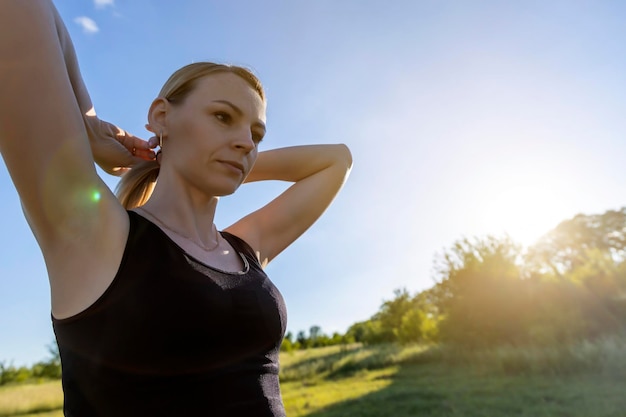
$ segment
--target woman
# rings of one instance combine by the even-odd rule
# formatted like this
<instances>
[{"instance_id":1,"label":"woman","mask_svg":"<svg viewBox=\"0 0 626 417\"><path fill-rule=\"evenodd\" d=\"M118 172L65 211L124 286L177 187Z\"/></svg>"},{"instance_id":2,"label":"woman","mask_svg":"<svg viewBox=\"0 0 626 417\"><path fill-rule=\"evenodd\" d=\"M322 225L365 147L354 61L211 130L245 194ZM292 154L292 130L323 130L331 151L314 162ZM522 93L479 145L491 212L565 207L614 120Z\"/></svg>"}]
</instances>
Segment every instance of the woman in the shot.
<instances>
[{"instance_id":1,"label":"woman","mask_svg":"<svg viewBox=\"0 0 626 417\"><path fill-rule=\"evenodd\" d=\"M204 63L187 66L172 75L148 111L148 129L156 135L147 143L98 118L82 81L70 37L50 0L3 0L0 4L0 52L3 59L0 69L4 92L0 96L0 150L20 196L24 213L44 255L51 287L53 323L62 358L66 416L284 416L278 383L278 352L286 324L284 300L261 269L303 233L323 213L341 187L351 167L351 154L345 145L302 146L257 153L265 131L265 95L256 77L243 68ZM244 181L285 180L294 184L270 203L219 232L213 222L219 197L233 193ZM108 172L124 173L117 199L96 174L94 161Z\"/></svg>"}]
</instances>

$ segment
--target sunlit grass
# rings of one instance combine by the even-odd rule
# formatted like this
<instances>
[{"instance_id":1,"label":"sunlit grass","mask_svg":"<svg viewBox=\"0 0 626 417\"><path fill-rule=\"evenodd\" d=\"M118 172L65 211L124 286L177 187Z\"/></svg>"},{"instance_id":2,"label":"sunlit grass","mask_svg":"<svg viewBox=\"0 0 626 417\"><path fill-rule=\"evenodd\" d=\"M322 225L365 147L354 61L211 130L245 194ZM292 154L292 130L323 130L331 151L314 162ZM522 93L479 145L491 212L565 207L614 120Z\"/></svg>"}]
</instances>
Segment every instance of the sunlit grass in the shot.
<instances>
[{"instance_id":1,"label":"sunlit grass","mask_svg":"<svg viewBox=\"0 0 626 417\"><path fill-rule=\"evenodd\" d=\"M419 415L434 417L514 416L519 417L563 416L574 417L626 417L626 398L623 394L626 378L626 339L616 337L594 342L583 342L569 346L506 348L497 348L478 350L455 349L436 346L403 346L395 345L365 346L357 345L328 347L281 354L281 388L288 417L411 417ZM62 417L62 395L60 382L0 387L0 417Z\"/></svg>"},{"instance_id":2,"label":"sunlit grass","mask_svg":"<svg viewBox=\"0 0 626 417\"><path fill-rule=\"evenodd\" d=\"M281 354L281 381L285 382L294 380L301 381L309 379L330 378L335 378L348 376L355 372L366 370L374 370L397 365L414 360L417 357L426 353L430 348L424 345L402 346L393 344L370 346L362 346L358 344L344 346L335 346L291 352Z\"/></svg>"},{"instance_id":3,"label":"sunlit grass","mask_svg":"<svg viewBox=\"0 0 626 417\"><path fill-rule=\"evenodd\" d=\"M59 410L50 412L46 412L30 414L20 414L19 417L64 417L64 413L60 408ZM17 415L13 417L18 417L18 415Z\"/></svg>"},{"instance_id":4,"label":"sunlit grass","mask_svg":"<svg viewBox=\"0 0 626 417\"><path fill-rule=\"evenodd\" d=\"M62 411L58 415L58 411L63 405L62 389L60 381L54 381L38 384L28 384L4 387L0 387L0 417L17 415L24 416L28 413L34 414L40 412L45 412L47 414L35 414L42 417L62 416ZM47 412L56 410L53 414Z\"/></svg>"},{"instance_id":5,"label":"sunlit grass","mask_svg":"<svg viewBox=\"0 0 626 417\"><path fill-rule=\"evenodd\" d=\"M392 378L398 369L391 367L387 369L372 371L362 371L350 377L334 380L325 380L321 379L315 380L284 382L281 386L287 416L292 417L305 416L309 414L346 401L357 400L362 397L386 389L392 382Z\"/></svg>"},{"instance_id":6,"label":"sunlit grass","mask_svg":"<svg viewBox=\"0 0 626 417\"><path fill-rule=\"evenodd\" d=\"M387 386L351 400L338 401L318 410L296 414L296 417L413 417L417 416L440 417L551 417L557 416L570 417L624 417L626 406L626 399L623 394L624 385L599 375L584 374L574 377L527 375L489 375L464 367L450 368L439 363L412 365L400 367L396 373L390 374Z\"/></svg>"},{"instance_id":7,"label":"sunlit grass","mask_svg":"<svg viewBox=\"0 0 626 417\"><path fill-rule=\"evenodd\" d=\"M441 347L388 345L368 347L354 345L348 348L335 347L290 353L283 356L283 393L289 417L410 417L421 415L432 417L517 416L521 417L552 416L585 417L626 417L626 398L623 394L626 378L626 339L617 337L593 342L582 342L568 346L508 347L474 350Z\"/></svg>"},{"instance_id":8,"label":"sunlit grass","mask_svg":"<svg viewBox=\"0 0 626 417\"><path fill-rule=\"evenodd\" d=\"M528 375L572 375L580 373L594 373L609 377L626 378L626 337L619 337L615 336L591 342L583 341L569 345L540 346L530 347L501 347L482 349L473 351L459 348L451 348L439 347L427 352L425 356L431 356L432 360L446 364L451 367L461 365L489 374Z\"/></svg>"}]
</instances>

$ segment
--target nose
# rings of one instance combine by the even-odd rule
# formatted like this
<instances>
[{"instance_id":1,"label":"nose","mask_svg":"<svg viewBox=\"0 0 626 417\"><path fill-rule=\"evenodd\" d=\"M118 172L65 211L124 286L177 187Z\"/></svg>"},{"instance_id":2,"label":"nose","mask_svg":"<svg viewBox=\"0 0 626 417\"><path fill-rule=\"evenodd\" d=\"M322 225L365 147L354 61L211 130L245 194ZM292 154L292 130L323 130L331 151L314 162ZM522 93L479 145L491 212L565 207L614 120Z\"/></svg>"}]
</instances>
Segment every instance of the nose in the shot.
<instances>
[{"instance_id":1,"label":"nose","mask_svg":"<svg viewBox=\"0 0 626 417\"><path fill-rule=\"evenodd\" d=\"M246 152L247 153L251 152L256 147L255 143L253 139L253 135L251 131L247 129L243 129L237 132L233 140L233 146L236 148Z\"/></svg>"}]
</instances>

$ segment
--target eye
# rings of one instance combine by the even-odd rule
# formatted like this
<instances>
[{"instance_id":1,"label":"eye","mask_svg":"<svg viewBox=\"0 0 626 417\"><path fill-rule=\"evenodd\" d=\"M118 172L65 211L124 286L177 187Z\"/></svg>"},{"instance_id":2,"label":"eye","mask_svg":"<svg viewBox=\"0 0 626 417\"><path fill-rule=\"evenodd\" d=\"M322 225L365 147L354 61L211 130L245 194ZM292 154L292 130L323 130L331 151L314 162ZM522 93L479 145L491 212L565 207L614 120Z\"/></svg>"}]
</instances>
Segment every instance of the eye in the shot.
<instances>
[{"instance_id":1,"label":"eye","mask_svg":"<svg viewBox=\"0 0 626 417\"><path fill-rule=\"evenodd\" d=\"M232 120L232 118L228 113L224 112L218 112L214 113L214 115L218 120L224 123L230 123Z\"/></svg>"},{"instance_id":2,"label":"eye","mask_svg":"<svg viewBox=\"0 0 626 417\"><path fill-rule=\"evenodd\" d=\"M264 133L256 132L252 132L252 138L253 142L257 145L261 142L262 142L264 135Z\"/></svg>"}]
</instances>

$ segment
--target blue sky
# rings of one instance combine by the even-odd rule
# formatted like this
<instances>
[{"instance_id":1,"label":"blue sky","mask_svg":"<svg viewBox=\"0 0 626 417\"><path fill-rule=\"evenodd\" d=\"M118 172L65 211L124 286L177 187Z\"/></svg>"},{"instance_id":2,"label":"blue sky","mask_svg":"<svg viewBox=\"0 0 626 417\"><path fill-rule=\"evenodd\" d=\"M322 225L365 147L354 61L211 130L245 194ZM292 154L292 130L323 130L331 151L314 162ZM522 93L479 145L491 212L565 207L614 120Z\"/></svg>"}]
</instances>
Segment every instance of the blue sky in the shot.
<instances>
[{"instance_id":1,"label":"blue sky","mask_svg":"<svg viewBox=\"0 0 626 417\"><path fill-rule=\"evenodd\" d=\"M626 206L626 140L626 46L626 3L619 1L555 1L323 0L309 1L113 0L55 0L73 38L84 77L100 116L144 137L146 110L170 72L192 61L209 60L249 65L265 83L268 97L268 132L262 148L312 143L341 142L350 145L355 163L349 182L322 219L270 265L267 271L287 300L290 330L296 332L317 324L326 332L345 331L350 324L369 318L397 287L414 292L433 286L433 258L460 237L507 233L525 245L576 213L597 213ZM49 293L43 260L20 211L19 202L4 165L0 163L0 230L0 359L26 365L47 357L46 347L52 340ZM222 228L272 198L285 187L279 183L246 185L219 204L217 222ZM114 188L117 179L106 176L107 183Z\"/></svg>"}]
</instances>

